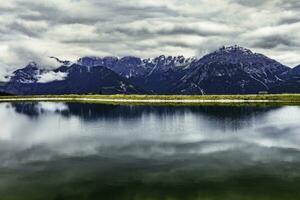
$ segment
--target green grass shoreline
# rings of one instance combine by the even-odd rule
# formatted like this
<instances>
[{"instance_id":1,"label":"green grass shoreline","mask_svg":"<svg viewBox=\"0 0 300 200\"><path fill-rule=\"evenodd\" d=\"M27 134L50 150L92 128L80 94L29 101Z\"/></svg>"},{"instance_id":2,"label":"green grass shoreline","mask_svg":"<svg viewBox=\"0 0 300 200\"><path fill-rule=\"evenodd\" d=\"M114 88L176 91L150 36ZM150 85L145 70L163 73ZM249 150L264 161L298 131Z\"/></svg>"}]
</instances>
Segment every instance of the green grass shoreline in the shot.
<instances>
[{"instance_id":1,"label":"green grass shoreline","mask_svg":"<svg viewBox=\"0 0 300 200\"><path fill-rule=\"evenodd\" d=\"M0 96L0 102L26 102L43 101L70 102L93 103L119 104L140 105L243 105L247 104L256 105L262 105L266 104L271 105L300 105L300 94L275 94L253 95L124 95L119 94L115 95L47 95L25 96Z\"/></svg>"}]
</instances>

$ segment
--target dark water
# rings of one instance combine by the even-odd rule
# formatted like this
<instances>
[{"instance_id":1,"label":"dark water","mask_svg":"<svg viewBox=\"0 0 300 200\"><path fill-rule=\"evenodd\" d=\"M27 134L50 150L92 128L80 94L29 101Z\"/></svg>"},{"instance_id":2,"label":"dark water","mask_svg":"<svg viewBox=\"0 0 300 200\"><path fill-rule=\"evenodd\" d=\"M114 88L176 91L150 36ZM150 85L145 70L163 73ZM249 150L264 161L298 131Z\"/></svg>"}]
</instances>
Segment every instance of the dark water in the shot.
<instances>
[{"instance_id":1,"label":"dark water","mask_svg":"<svg viewBox=\"0 0 300 200\"><path fill-rule=\"evenodd\" d=\"M300 199L300 107L295 106L273 107L166 107L118 106L94 104L34 103L17 104L3 103L0 107L0 200L47 199L60 200L64 199L143 200L177 200L181 199L196 200L213 200L217 199L228 200L262 200L290 200Z\"/></svg>"}]
</instances>

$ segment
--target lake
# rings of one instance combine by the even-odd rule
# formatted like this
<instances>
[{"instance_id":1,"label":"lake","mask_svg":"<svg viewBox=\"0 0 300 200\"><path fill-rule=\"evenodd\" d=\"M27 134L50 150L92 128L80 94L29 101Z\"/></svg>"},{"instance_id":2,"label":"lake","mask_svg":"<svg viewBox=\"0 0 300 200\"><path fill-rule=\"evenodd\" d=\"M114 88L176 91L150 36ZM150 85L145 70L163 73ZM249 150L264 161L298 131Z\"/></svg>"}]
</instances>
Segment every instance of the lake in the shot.
<instances>
[{"instance_id":1,"label":"lake","mask_svg":"<svg viewBox=\"0 0 300 200\"><path fill-rule=\"evenodd\" d=\"M290 200L300 199L300 106L242 106L236 107L230 106L128 106L92 104L39 102L41 103L0 103L0 200L39 200L88 199L119 200L218 200L262 200Z\"/></svg>"}]
</instances>

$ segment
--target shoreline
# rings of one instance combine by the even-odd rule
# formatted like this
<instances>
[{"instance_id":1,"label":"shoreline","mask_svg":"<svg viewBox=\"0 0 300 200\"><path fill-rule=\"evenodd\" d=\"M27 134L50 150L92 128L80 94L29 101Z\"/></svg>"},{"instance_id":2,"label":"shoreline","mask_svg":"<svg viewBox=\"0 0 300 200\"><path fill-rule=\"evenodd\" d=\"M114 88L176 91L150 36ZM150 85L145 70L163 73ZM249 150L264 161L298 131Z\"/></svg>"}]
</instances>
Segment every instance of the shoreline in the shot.
<instances>
[{"instance_id":1,"label":"shoreline","mask_svg":"<svg viewBox=\"0 0 300 200\"><path fill-rule=\"evenodd\" d=\"M83 101L104 102L120 102L131 103L129 102L136 103L264 103L273 102L280 103L280 102L284 103L288 103L290 101L272 100L251 100L231 99L219 99L215 100L211 99L207 99L203 100L199 99L190 99L192 100L184 99L154 99L109 99L89 98L0 98L0 102L30 101Z\"/></svg>"},{"instance_id":2,"label":"shoreline","mask_svg":"<svg viewBox=\"0 0 300 200\"><path fill-rule=\"evenodd\" d=\"M211 95L203 96L175 95L171 96L161 95L57 95L23 96L4 96L0 97L0 102L29 102L50 101L59 102L59 101L68 102L107 103L116 104L129 103L152 104L204 104L208 103L221 104L229 104L252 103L283 103L300 104L300 94L282 94L280 95Z\"/></svg>"}]
</instances>

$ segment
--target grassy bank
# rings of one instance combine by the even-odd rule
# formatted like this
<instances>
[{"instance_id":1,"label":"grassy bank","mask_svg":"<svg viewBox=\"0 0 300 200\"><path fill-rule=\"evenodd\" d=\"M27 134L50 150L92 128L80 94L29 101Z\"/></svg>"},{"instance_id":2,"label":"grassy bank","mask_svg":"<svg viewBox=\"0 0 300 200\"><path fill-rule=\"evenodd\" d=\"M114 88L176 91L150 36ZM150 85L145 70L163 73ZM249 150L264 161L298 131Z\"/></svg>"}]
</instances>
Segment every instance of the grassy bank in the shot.
<instances>
[{"instance_id":1,"label":"grassy bank","mask_svg":"<svg viewBox=\"0 0 300 200\"><path fill-rule=\"evenodd\" d=\"M300 94L279 94L277 95L49 95L27 96L1 96L0 101L4 102L19 101L57 101L80 102L100 103L121 104L139 104L143 105L152 104L173 104L177 105L184 104L234 104L234 105L247 103L256 104L266 103L269 104L300 104Z\"/></svg>"},{"instance_id":2,"label":"grassy bank","mask_svg":"<svg viewBox=\"0 0 300 200\"><path fill-rule=\"evenodd\" d=\"M0 99L15 98L15 99L26 98L30 99L39 98L83 98L106 99L116 99L149 100L263 100L286 101L295 101L300 102L300 94L275 94L253 95L127 95L123 94L109 95L76 95L70 94L72 95L46 95L24 96L0 96Z\"/></svg>"}]
</instances>

